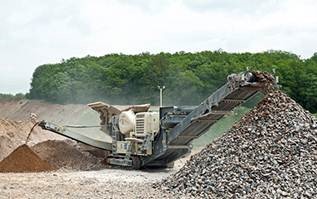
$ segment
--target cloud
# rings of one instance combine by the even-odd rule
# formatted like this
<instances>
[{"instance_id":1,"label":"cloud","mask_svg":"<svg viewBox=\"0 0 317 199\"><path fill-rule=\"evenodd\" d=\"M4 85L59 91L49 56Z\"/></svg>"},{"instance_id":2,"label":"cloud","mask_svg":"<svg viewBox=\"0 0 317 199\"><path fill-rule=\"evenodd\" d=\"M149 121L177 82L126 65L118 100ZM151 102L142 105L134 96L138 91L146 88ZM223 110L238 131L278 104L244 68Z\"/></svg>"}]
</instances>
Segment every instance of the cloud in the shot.
<instances>
[{"instance_id":1,"label":"cloud","mask_svg":"<svg viewBox=\"0 0 317 199\"><path fill-rule=\"evenodd\" d=\"M162 51L174 52L179 51L194 51L222 49L233 52L241 52L248 51L255 52L271 49L291 51L305 58L309 57L316 51L317 39L316 35L317 31L317 11L317 2L312 0L270 0L266 1L258 0L122 0L93 0L71 0L67 1L57 0L13 0L2 2L0 9L0 57L0 92L8 92L12 93L28 91L33 71L40 64L58 62L64 58L85 56L89 54L98 56L108 53L120 53L137 54L143 52L149 52L156 53Z\"/></svg>"}]
</instances>

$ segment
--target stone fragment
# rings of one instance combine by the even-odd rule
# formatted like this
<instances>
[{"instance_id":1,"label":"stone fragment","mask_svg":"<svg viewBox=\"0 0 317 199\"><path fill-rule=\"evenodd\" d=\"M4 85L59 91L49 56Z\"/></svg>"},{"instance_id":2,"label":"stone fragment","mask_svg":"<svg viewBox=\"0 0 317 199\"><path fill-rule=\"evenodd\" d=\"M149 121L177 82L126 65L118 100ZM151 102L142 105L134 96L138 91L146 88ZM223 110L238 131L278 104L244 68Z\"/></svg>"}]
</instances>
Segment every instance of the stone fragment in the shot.
<instances>
[{"instance_id":1,"label":"stone fragment","mask_svg":"<svg viewBox=\"0 0 317 199\"><path fill-rule=\"evenodd\" d=\"M174 193L178 196L189 195L193 198L317 198L317 139L316 118L304 109L293 100L280 91L273 91L255 108L247 114L225 134L202 150L201 152L195 155L176 173L157 185L157 187L163 187L166 191Z\"/></svg>"}]
</instances>

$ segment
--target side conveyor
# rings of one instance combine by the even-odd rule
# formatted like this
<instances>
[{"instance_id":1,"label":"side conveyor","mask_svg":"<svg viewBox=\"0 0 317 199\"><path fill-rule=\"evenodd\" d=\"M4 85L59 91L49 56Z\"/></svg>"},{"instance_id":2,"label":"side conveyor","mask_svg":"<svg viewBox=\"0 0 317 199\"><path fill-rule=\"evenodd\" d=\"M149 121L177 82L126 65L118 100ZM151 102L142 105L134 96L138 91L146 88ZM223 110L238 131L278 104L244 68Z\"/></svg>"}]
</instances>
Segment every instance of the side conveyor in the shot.
<instances>
[{"instance_id":1,"label":"side conveyor","mask_svg":"<svg viewBox=\"0 0 317 199\"><path fill-rule=\"evenodd\" d=\"M232 92L226 92L226 89L222 88L215 93L216 97L213 95L209 98L195 110L191 113L181 122L174 128L171 131L168 136L168 145L186 145L203 134L205 132L214 124L218 122L222 117L230 113L236 107L243 103L258 92L260 88L249 85L245 86L237 89ZM223 96L220 95L223 93Z\"/></svg>"},{"instance_id":2,"label":"side conveyor","mask_svg":"<svg viewBox=\"0 0 317 199\"><path fill-rule=\"evenodd\" d=\"M70 131L53 123L45 121L41 121L38 125L39 126L43 129L48 130L61 135L77 141L94 147L110 151L112 150L112 144L107 142L91 138L87 136L77 133Z\"/></svg>"},{"instance_id":3,"label":"side conveyor","mask_svg":"<svg viewBox=\"0 0 317 199\"><path fill-rule=\"evenodd\" d=\"M276 84L274 79L271 75L264 76L261 74L247 72L245 73L230 75L227 83L217 90L205 100L195 109L191 112L180 122L173 128L169 130L161 140L156 143L156 147L163 149L152 157L145 160L145 164L152 165L171 162L190 152L189 144L204 133L214 124L220 120L225 115L231 112L235 108L253 96L258 92L265 92L269 84Z\"/></svg>"}]
</instances>

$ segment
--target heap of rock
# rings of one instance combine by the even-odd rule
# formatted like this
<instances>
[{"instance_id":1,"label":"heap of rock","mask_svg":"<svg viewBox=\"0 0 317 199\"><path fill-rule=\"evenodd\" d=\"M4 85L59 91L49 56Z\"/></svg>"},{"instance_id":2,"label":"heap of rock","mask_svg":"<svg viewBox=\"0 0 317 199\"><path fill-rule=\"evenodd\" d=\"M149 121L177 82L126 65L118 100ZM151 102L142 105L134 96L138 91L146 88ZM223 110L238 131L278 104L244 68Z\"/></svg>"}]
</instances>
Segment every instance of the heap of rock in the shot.
<instances>
[{"instance_id":1,"label":"heap of rock","mask_svg":"<svg viewBox=\"0 0 317 199\"><path fill-rule=\"evenodd\" d=\"M0 162L0 172L34 172L49 171L57 169L44 160L43 160L26 145L24 144L19 147L13 151L10 155Z\"/></svg>"},{"instance_id":2,"label":"heap of rock","mask_svg":"<svg viewBox=\"0 0 317 199\"><path fill-rule=\"evenodd\" d=\"M187 195L197 198L309 198L317 198L317 127L315 118L307 111L286 95L277 90L268 95L258 106L241 119L238 123L233 126L231 130L197 154L191 157L182 169L167 179L159 186L169 192Z\"/></svg>"},{"instance_id":3,"label":"heap of rock","mask_svg":"<svg viewBox=\"0 0 317 199\"><path fill-rule=\"evenodd\" d=\"M71 170L96 170L103 169L107 167L107 165L103 164L102 159L103 161L106 156L99 158L92 154L83 150L77 149L77 143L69 140L62 141L60 140L47 140L49 141L42 142L35 145L31 148L42 160L46 161L51 165L57 168L61 168ZM97 151L104 152L99 150Z\"/></svg>"}]
</instances>

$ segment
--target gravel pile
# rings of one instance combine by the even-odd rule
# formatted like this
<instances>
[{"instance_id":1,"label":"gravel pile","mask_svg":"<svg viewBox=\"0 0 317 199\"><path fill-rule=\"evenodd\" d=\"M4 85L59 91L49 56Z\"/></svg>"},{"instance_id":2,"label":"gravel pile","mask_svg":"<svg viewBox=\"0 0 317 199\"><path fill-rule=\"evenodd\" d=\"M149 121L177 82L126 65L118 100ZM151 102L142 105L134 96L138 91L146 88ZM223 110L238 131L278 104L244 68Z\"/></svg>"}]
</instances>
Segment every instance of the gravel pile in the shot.
<instances>
[{"instance_id":1,"label":"gravel pile","mask_svg":"<svg viewBox=\"0 0 317 199\"><path fill-rule=\"evenodd\" d=\"M274 91L267 96L259 105L239 121L231 130L190 159L180 171L163 181L160 188L178 195L188 195L197 198L311 198L317 198L317 127L315 118L294 101L284 94L279 91Z\"/></svg>"},{"instance_id":2,"label":"gravel pile","mask_svg":"<svg viewBox=\"0 0 317 199\"><path fill-rule=\"evenodd\" d=\"M77 143L69 140L62 141L60 140L47 140L49 141L42 142L35 145L31 148L42 160L46 161L51 165L57 168L61 168L71 170L86 170L84 171L92 170L96 170L103 169L109 167L102 162L103 158L99 158L95 156L88 152L83 151L77 148Z\"/></svg>"}]
</instances>

